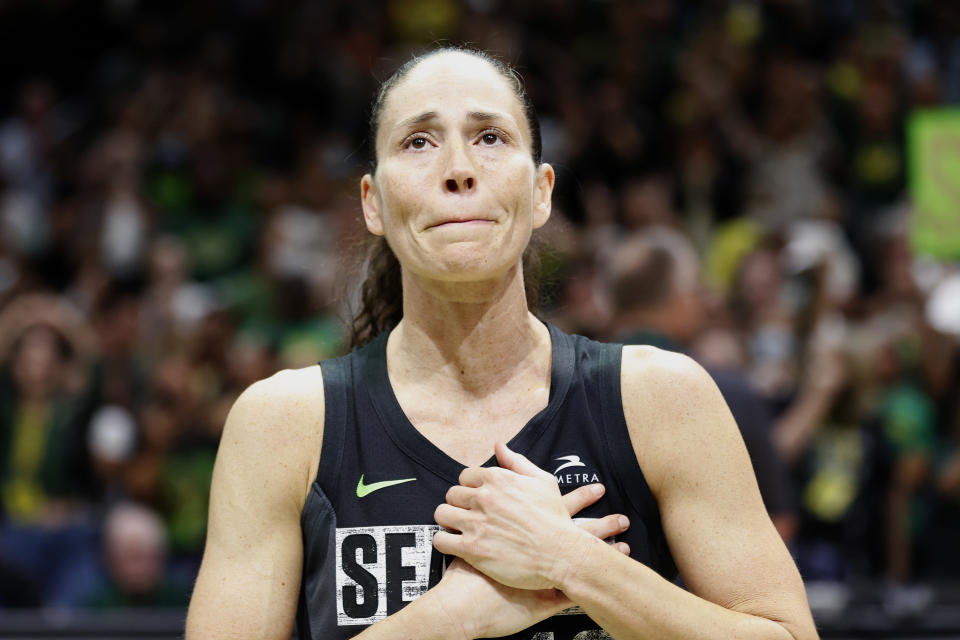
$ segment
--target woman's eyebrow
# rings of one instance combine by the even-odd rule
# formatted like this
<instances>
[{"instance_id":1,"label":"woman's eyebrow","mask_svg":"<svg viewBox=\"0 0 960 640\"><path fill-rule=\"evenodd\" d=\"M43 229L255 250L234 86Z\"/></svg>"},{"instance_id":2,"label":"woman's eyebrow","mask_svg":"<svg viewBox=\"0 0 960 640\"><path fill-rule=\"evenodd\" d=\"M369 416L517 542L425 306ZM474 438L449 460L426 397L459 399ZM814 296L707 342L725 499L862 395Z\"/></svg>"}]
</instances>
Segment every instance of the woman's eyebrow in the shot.
<instances>
[{"instance_id":1,"label":"woman's eyebrow","mask_svg":"<svg viewBox=\"0 0 960 640\"><path fill-rule=\"evenodd\" d=\"M397 124L397 128L404 129L419 126L438 118L438 113L435 111L427 111L420 114L404 119ZM496 112L474 111L468 114L468 118L476 122L502 121L510 119L506 115Z\"/></svg>"},{"instance_id":2,"label":"woman's eyebrow","mask_svg":"<svg viewBox=\"0 0 960 640\"><path fill-rule=\"evenodd\" d=\"M468 113L468 117L472 120L480 122L499 121L511 121L513 120L503 113L493 112L487 112L476 111Z\"/></svg>"},{"instance_id":3,"label":"woman's eyebrow","mask_svg":"<svg viewBox=\"0 0 960 640\"><path fill-rule=\"evenodd\" d=\"M421 125L438 117L438 114L434 111L428 111L406 119L398 123L397 127L404 129Z\"/></svg>"}]
</instances>

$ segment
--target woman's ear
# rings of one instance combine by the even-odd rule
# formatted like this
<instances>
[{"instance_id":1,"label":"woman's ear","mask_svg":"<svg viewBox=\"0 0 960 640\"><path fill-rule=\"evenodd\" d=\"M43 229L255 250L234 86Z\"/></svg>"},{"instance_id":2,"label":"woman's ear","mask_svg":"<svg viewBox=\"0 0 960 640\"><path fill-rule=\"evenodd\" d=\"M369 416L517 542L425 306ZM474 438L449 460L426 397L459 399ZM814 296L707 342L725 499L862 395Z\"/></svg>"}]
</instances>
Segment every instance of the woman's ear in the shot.
<instances>
[{"instance_id":1,"label":"woman's ear","mask_svg":"<svg viewBox=\"0 0 960 640\"><path fill-rule=\"evenodd\" d=\"M552 166L547 163L543 163L537 168L537 172L534 196L534 229L539 228L543 226L549 218L552 207L552 193L555 181L555 174Z\"/></svg>"},{"instance_id":2,"label":"woman's ear","mask_svg":"<svg viewBox=\"0 0 960 640\"><path fill-rule=\"evenodd\" d=\"M365 224L367 228L372 234L380 236L384 235L382 220L380 216L380 204L377 192L375 179L372 174L367 173L361 178L361 201Z\"/></svg>"}]
</instances>

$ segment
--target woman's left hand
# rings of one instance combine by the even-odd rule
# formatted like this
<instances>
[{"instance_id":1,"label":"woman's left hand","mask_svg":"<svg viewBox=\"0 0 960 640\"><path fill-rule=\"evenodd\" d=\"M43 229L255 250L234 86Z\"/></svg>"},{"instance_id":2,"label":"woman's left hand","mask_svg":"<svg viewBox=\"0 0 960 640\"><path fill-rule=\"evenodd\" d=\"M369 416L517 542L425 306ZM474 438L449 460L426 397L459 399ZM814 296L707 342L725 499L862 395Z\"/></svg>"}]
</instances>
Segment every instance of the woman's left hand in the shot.
<instances>
[{"instance_id":1,"label":"woman's left hand","mask_svg":"<svg viewBox=\"0 0 960 640\"><path fill-rule=\"evenodd\" d=\"M591 531L595 529L608 535L626 530L626 520L623 516L611 515L592 523L579 524L572 521L553 475L539 468L522 455L512 451L498 442L495 449L500 468L473 467L465 469L460 476L460 485L451 487L446 496L447 501L435 510L435 521L446 529L460 532L442 531L434 535L434 545L440 552L461 557L478 570L507 586L528 589L560 588L571 566L586 555L593 544L606 544Z\"/></svg>"}]
</instances>

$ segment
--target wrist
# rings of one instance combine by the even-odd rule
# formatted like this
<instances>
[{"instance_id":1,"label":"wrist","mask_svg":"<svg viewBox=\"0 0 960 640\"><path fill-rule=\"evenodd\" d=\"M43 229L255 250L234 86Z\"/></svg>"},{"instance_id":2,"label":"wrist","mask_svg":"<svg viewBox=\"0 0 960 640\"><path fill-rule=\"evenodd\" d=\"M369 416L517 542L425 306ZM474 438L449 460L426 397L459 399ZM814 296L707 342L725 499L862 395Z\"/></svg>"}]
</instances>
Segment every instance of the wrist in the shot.
<instances>
[{"instance_id":1,"label":"wrist","mask_svg":"<svg viewBox=\"0 0 960 640\"><path fill-rule=\"evenodd\" d=\"M553 556L553 561L548 576L551 587L563 592L570 581L574 579L579 569L585 562L589 562L589 557L594 553L596 544L605 545L603 541L572 523L571 527L556 538L559 542L558 549Z\"/></svg>"},{"instance_id":2,"label":"wrist","mask_svg":"<svg viewBox=\"0 0 960 640\"><path fill-rule=\"evenodd\" d=\"M833 401L835 397L839 394L841 387L833 384L825 384L815 381L808 384L801 396L810 403L819 408L821 408Z\"/></svg>"},{"instance_id":3,"label":"wrist","mask_svg":"<svg viewBox=\"0 0 960 640\"><path fill-rule=\"evenodd\" d=\"M582 596L596 589L599 580L605 580L604 576L609 569L609 563L628 557L619 551L612 545L597 537L590 535L578 541L578 545L576 549L576 561L567 565L567 569L556 589L560 591L573 603L579 605Z\"/></svg>"},{"instance_id":4,"label":"wrist","mask_svg":"<svg viewBox=\"0 0 960 640\"><path fill-rule=\"evenodd\" d=\"M424 615L430 621L430 625L421 625L422 629L431 628L435 630L433 637L439 640L470 640L481 637L478 630L471 623L471 617L457 604L456 599L448 598L442 583L426 592L411 604L421 604L424 610Z\"/></svg>"}]
</instances>

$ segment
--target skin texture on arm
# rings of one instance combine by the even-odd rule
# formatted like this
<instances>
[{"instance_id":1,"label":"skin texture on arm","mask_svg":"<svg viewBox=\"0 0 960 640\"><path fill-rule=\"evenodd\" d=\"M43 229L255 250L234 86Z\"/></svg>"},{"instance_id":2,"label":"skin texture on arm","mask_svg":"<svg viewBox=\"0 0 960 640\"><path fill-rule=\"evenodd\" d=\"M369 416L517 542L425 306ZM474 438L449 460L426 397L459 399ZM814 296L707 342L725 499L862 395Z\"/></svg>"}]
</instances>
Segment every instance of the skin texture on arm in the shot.
<instances>
[{"instance_id":1,"label":"skin texture on arm","mask_svg":"<svg viewBox=\"0 0 960 640\"><path fill-rule=\"evenodd\" d=\"M561 588L616 638L708 638L721 637L805 639L817 637L799 573L764 509L740 433L710 376L688 357L646 347L624 348L622 379L624 410L637 458L660 507L662 523L675 560L689 588L689 593L666 581L639 563L625 561L594 545L588 559L569 572Z\"/></svg>"},{"instance_id":2,"label":"skin texture on arm","mask_svg":"<svg viewBox=\"0 0 960 640\"><path fill-rule=\"evenodd\" d=\"M558 588L616 638L775 638L803 640L817 637L799 574L764 509L745 448L735 423L709 375L687 357L646 347L625 348L622 370L625 415L638 459L660 506L663 526L673 555L691 591L685 591L645 567L565 523L557 504L559 493L554 478L500 444L496 449L502 469L467 469L436 516L439 523L463 532L436 536L435 544L441 551L458 555L484 573L505 584L530 588Z\"/></svg>"},{"instance_id":3,"label":"skin texture on arm","mask_svg":"<svg viewBox=\"0 0 960 640\"><path fill-rule=\"evenodd\" d=\"M231 408L221 440L212 480L208 533L202 564L190 604L186 629L187 640L243 639L289 639L292 632L301 573L302 555L300 516L307 491L315 475L322 438L324 411L322 376L318 366L301 370L281 372L248 388Z\"/></svg>"}]
</instances>

